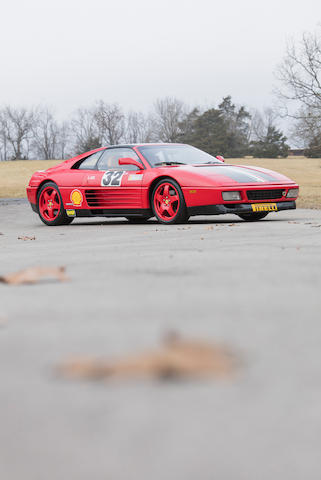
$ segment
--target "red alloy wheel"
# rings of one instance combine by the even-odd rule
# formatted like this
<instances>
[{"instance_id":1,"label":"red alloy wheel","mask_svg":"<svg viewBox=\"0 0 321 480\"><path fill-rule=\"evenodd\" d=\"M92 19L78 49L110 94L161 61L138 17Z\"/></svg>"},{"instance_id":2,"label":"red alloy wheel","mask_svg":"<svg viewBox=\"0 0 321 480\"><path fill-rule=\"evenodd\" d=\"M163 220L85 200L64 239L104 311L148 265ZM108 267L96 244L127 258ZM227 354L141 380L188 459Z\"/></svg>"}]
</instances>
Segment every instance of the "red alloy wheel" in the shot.
<instances>
[{"instance_id":1,"label":"red alloy wheel","mask_svg":"<svg viewBox=\"0 0 321 480\"><path fill-rule=\"evenodd\" d=\"M179 210L180 204L180 199L179 194L176 188L170 183L165 182L159 185L154 195L154 207L155 211L161 220L166 221L170 221L174 219L177 214Z\"/></svg>"},{"instance_id":2,"label":"red alloy wheel","mask_svg":"<svg viewBox=\"0 0 321 480\"><path fill-rule=\"evenodd\" d=\"M41 215L47 222L52 222L58 218L60 212L61 204L60 196L57 190L53 186L49 186L43 190L40 195L39 200L39 211Z\"/></svg>"}]
</instances>

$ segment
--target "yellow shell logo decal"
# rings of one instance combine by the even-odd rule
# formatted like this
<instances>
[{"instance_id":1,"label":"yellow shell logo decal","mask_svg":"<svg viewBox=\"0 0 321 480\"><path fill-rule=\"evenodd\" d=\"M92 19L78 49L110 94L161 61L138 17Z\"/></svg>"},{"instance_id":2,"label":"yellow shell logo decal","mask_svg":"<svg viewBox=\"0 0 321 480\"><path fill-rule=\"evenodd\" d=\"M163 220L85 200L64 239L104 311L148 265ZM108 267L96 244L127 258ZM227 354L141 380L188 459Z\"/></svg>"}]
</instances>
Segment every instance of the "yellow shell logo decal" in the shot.
<instances>
[{"instance_id":1,"label":"yellow shell logo decal","mask_svg":"<svg viewBox=\"0 0 321 480\"><path fill-rule=\"evenodd\" d=\"M83 201L83 197L81 192L78 190L73 190L70 197L71 201L74 206L81 206Z\"/></svg>"}]
</instances>

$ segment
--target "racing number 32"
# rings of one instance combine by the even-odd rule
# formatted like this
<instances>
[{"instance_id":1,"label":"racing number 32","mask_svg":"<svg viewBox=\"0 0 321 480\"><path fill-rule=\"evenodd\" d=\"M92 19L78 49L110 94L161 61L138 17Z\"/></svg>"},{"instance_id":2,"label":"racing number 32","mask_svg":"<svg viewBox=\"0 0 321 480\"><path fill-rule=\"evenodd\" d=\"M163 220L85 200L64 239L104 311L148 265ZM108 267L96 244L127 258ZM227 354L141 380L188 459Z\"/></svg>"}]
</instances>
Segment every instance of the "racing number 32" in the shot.
<instances>
[{"instance_id":1,"label":"racing number 32","mask_svg":"<svg viewBox=\"0 0 321 480\"><path fill-rule=\"evenodd\" d=\"M121 184L121 180L124 173L125 172L119 171L106 171L103 176L101 181L101 185L104 186L120 186Z\"/></svg>"}]
</instances>

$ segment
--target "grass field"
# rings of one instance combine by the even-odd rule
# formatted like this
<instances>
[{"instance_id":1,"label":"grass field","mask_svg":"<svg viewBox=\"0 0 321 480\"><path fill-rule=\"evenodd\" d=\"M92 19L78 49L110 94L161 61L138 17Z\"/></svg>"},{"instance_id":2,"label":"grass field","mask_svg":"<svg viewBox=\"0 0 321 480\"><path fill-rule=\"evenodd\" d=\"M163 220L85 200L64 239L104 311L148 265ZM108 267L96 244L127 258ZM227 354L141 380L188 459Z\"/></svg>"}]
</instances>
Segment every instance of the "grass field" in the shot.
<instances>
[{"instance_id":1,"label":"grass field","mask_svg":"<svg viewBox=\"0 0 321 480\"><path fill-rule=\"evenodd\" d=\"M55 161L49 160L43 161L39 160L30 160L26 161L14 161L0 162L0 198L19 198L26 197L26 187L28 184L31 176L35 171L47 169L61 162L54 160Z\"/></svg>"},{"instance_id":2,"label":"grass field","mask_svg":"<svg viewBox=\"0 0 321 480\"><path fill-rule=\"evenodd\" d=\"M284 159L258 159L252 158L232 159L227 161L228 163L248 165L256 165L275 170L287 176L297 182L300 186L300 197L298 201L298 207L305 208L321 208L321 159L308 159L304 157L292 157ZM18 198L26 196L25 188L33 172L37 170L44 170L60 162L56 160L39 161L35 160L33 161L22 161L0 162L0 198Z\"/></svg>"}]
</instances>

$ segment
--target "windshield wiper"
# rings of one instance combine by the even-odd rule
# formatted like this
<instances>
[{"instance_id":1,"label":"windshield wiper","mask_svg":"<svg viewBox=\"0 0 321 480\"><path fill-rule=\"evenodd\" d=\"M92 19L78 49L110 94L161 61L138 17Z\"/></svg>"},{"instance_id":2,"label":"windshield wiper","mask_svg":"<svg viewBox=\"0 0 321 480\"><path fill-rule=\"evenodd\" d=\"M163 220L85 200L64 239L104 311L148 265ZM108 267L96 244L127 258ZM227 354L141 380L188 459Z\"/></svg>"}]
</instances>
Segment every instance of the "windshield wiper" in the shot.
<instances>
[{"instance_id":1,"label":"windshield wiper","mask_svg":"<svg viewBox=\"0 0 321 480\"><path fill-rule=\"evenodd\" d=\"M187 164L182 162L168 161L162 161L164 162L159 162L154 164L154 166L169 165L185 165Z\"/></svg>"}]
</instances>

